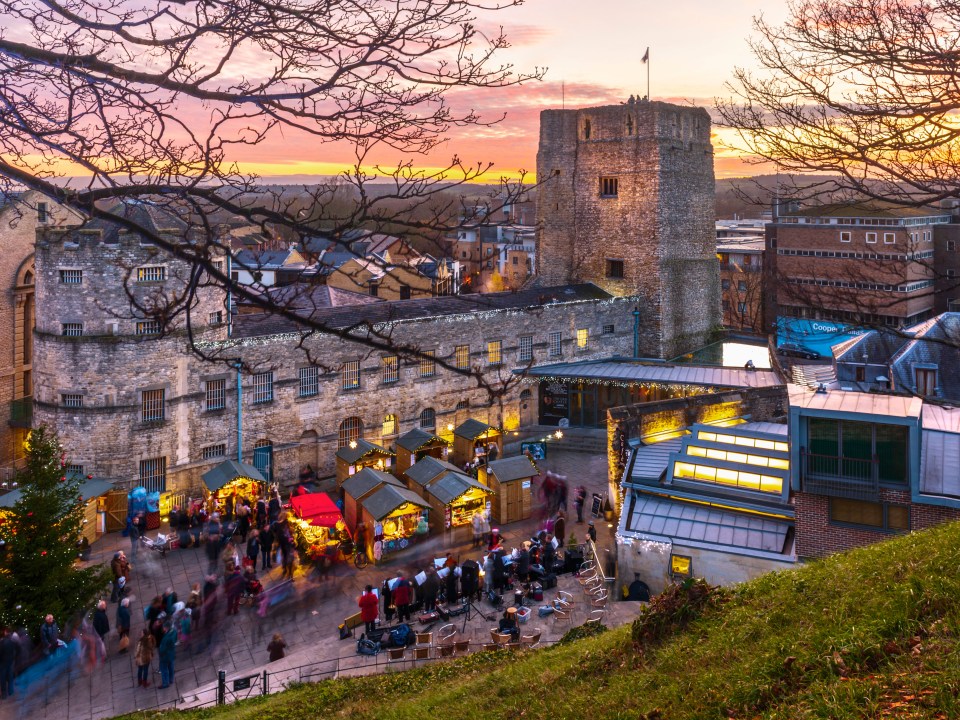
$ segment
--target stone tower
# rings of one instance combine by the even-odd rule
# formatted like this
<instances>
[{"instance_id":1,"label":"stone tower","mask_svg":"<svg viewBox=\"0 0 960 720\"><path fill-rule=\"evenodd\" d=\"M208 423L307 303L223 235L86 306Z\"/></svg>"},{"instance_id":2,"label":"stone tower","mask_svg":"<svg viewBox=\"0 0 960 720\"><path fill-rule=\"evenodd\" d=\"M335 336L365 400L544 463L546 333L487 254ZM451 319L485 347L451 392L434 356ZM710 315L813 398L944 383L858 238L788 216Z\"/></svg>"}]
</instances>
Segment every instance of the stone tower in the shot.
<instances>
[{"instance_id":1,"label":"stone tower","mask_svg":"<svg viewBox=\"0 0 960 720\"><path fill-rule=\"evenodd\" d=\"M542 110L536 172L540 186L538 207L537 272L544 286L589 281L617 296L637 295L641 318L640 354L644 356L671 358L706 344L712 330L720 325L719 267L716 259L713 161L709 114L702 108L684 107L661 102L633 101L625 104L573 110Z\"/></svg>"}]
</instances>

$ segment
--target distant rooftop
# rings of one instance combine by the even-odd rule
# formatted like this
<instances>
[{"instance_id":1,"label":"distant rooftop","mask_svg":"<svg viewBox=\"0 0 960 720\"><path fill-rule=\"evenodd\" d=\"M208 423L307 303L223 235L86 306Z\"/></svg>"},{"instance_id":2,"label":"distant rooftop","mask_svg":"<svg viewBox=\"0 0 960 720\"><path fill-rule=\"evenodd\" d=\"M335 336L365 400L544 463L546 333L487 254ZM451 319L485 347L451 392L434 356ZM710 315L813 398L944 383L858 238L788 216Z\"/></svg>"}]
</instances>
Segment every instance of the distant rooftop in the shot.
<instances>
[{"instance_id":1,"label":"distant rooftop","mask_svg":"<svg viewBox=\"0 0 960 720\"><path fill-rule=\"evenodd\" d=\"M916 418L920 416L923 405L922 399L916 397L837 390L829 390L822 392L798 385L788 385L790 406L814 410L875 415L903 418Z\"/></svg>"},{"instance_id":2,"label":"distant rooftop","mask_svg":"<svg viewBox=\"0 0 960 720\"><path fill-rule=\"evenodd\" d=\"M621 358L605 360L564 363L534 367L524 372L532 377L552 377L577 379L600 384L609 383L654 383L724 388L752 388L780 386L784 384L774 371L761 369L749 370L741 368L689 365L675 365Z\"/></svg>"},{"instance_id":3,"label":"distant rooftop","mask_svg":"<svg viewBox=\"0 0 960 720\"><path fill-rule=\"evenodd\" d=\"M835 203L813 206L792 211L781 209L779 217L804 217L855 218L866 217L896 219L900 219L924 217L935 217L949 215L949 211L938 208L907 206L889 202L873 201L863 201L861 202Z\"/></svg>"}]
</instances>

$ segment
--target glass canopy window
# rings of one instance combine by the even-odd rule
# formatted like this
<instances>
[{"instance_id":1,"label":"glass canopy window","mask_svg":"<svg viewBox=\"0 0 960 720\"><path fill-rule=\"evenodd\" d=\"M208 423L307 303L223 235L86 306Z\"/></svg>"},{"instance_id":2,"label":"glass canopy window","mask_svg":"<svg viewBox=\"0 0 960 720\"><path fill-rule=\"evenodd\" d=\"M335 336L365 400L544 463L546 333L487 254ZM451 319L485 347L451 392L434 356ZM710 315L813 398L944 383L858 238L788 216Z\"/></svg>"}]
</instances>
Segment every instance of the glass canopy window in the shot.
<instances>
[{"instance_id":1,"label":"glass canopy window","mask_svg":"<svg viewBox=\"0 0 960 720\"><path fill-rule=\"evenodd\" d=\"M708 458L712 459L784 470L789 470L789 461L784 458L768 457L768 456L735 451L701 447L691 445L686 448L686 453L691 456Z\"/></svg>"},{"instance_id":2,"label":"glass canopy window","mask_svg":"<svg viewBox=\"0 0 960 720\"><path fill-rule=\"evenodd\" d=\"M727 486L741 489L781 495L783 488L783 478L756 472L715 467L705 464L677 461L674 466L674 477L678 479L687 479Z\"/></svg>"},{"instance_id":3,"label":"glass canopy window","mask_svg":"<svg viewBox=\"0 0 960 720\"><path fill-rule=\"evenodd\" d=\"M789 443L785 441L777 441L701 430L698 433L698 439L702 441L734 445L756 449L771 450L787 453L789 452Z\"/></svg>"}]
</instances>

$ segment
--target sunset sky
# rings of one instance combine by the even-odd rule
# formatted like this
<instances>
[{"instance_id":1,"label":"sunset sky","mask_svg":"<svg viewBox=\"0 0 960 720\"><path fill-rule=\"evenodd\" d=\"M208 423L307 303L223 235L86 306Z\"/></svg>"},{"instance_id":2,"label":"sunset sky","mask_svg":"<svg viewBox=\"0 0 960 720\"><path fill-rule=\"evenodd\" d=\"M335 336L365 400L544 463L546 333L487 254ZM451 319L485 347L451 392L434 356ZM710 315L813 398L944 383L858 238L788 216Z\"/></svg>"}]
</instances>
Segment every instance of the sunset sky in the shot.
<instances>
[{"instance_id":1,"label":"sunset sky","mask_svg":"<svg viewBox=\"0 0 960 720\"><path fill-rule=\"evenodd\" d=\"M527 0L523 6L479 16L480 27L502 26L513 46L499 57L522 70L547 67L546 79L516 88L464 92L450 98L456 108L473 108L490 119L505 114L505 119L492 128L474 128L451 133L447 142L431 156L416 163L421 166L442 166L456 153L465 163L490 161L496 164L490 179L521 170L535 171L539 110L562 106L562 86L566 86L566 107L581 107L623 101L631 94L646 94L646 69L640 60L649 45L652 99L712 106L715 96L727 94L724 87L736 66L754 66L747 43L753 17L761 13L772 21L785 15L785 0L587 0ZM315 147L271 142L246 158L246 167L266 176L290 176L331 173L351 160L346 150L328 146ZM747 165L720 146L721 137L715 136L717 177L743 176L763 171Z\"/></svg>"}]
</instances>

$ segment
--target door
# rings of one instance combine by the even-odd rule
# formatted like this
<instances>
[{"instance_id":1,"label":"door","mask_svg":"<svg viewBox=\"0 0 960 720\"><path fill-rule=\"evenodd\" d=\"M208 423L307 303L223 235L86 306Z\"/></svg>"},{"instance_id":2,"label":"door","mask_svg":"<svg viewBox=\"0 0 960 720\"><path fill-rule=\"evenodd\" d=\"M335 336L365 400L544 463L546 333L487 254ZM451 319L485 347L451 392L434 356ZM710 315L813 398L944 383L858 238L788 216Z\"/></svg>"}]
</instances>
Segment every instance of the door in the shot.
<instances>
[{"instance_id":1,"label":"door","mask_svg":"<svg viewBox=\"0 0 960 720\"><path fill-rule=\"evenodd\" d=\"M272 444L254 448L254 465L268 482L272 483L273 479Z\"/></svg>"},{"instance_id":2,"label":"door","mask_svg":"<svg viewBox=\"0 0 960 720\"><path fill-rule=\"evenodd\" d=\"M506 517L503 522L514 522L521 519L520 496L520 482L515 481L507 484L506 486L501 486L501 489L506 489Z\"/></svg>"},{"instance_id":3,"label":"door","mask_svg":"<svg viewBox=\"0 0 960 720\"><path fill-rule=\"evenodd\" d=\"M103 505L106 516L106 529L107 533L125 530L128 510L127 495L127 491L123 490L115 490L110 492L105 496Z\"/></svg>"},{"instance_id":4,"label":"door","mask_svg":"<svg viewBox=\"0 0 960 720\"><path fill-rule=\"evenodd\" d=\"M520 395L519 408L520 427L528 427L537 424L537 408L535 404L530 390L523 390Z\"/></svg>"}]
</instances>

